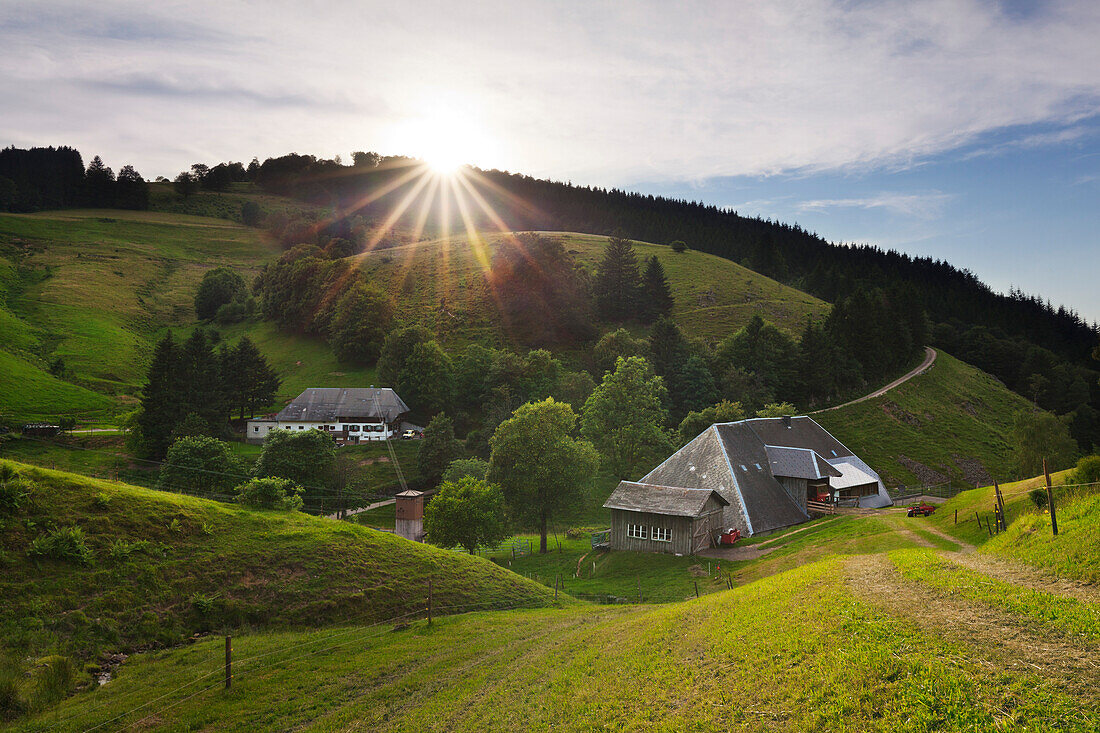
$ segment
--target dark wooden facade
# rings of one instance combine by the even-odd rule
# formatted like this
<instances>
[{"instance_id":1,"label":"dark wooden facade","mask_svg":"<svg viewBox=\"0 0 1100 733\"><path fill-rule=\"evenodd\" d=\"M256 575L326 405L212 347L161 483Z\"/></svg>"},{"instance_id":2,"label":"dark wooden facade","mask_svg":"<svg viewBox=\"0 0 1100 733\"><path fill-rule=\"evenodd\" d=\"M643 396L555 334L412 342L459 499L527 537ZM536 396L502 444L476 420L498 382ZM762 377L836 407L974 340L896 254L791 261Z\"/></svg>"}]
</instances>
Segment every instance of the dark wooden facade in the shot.
<instances>
[{"instance_id":1,"label":"dark wooden facade","mask_svg":"<svg viewBox=\"0 0 1100 733\"><path fill-rule=\"evenodd\" d=\"M711 547L715 537L723 528L721 524L723 505L713 495L696 516L686 516L620 509L611 509L611 523L610 544L611 550L621 550L689 555ZM630 525L645 527L644 538L630 536ZM654 528L669 532L668 540L654 539Z\"/></svg>"}]
</instances>

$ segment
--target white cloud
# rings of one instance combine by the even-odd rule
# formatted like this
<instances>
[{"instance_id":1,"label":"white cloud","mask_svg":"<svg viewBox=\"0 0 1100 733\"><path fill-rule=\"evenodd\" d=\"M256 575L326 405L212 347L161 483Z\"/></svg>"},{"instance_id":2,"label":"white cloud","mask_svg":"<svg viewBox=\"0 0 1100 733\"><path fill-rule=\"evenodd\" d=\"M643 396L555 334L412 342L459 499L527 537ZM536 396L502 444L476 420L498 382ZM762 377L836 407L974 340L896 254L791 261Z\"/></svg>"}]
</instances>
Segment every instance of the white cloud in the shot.
<instances>
[{"instance_id":1,"label":"white cloud","mask_svg":"<svg viewBox=\"0 0 1100 733\"><path fill-rule=\"evenodd\" d=\"M918 194L909 194L885 192L867 197L828 199L817 199L800 202L796 209L801 212L819 212L835 208L882 209L892 213L915 218L930 219L937 217L945 205L952 197L948 194L938 192Z\"/></svg>"},{"instance_id":2,"label":"white cloud","mask_svg":"<svg viewBox=\"0 0 1100 733\"><path fill-rule=\"evenodd\" d=\"M198 159L244 158L296 151L329 155L364 148L396 153L402 127L428 116L437 97L465 100L454 108L498 143L477 164L601 184L908 165L929 155L975 142L986 132L1042 123L1058 129L1100 112L1100 2L1054 2L1024 16L1008 14L988 0L744 2L483 2L325 3L323 11L299 2L209 2L140 3L105 0L89 11L83 2L6 4L0 11L0 94L8 103L0 122L0 143L65 143L151 167L150 173L170 173Z\"/></svg>"}]
</instances>

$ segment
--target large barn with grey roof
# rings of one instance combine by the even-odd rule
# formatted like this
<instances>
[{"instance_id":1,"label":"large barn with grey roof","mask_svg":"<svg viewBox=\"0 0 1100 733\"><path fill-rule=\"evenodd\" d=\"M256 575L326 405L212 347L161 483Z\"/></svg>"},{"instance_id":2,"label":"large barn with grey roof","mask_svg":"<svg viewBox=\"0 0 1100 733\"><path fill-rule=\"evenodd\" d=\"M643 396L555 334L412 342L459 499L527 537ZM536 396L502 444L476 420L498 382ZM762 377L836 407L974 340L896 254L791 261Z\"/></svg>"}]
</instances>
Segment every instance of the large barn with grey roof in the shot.
<instances>
[{"instance_id":1,"label":"large barn with grey roof","mask_svg":"<svg viewBox=\"0 0 1100 733\"><path fill-rule=\"evenodd\" d=\"M887 506L892 503L878 474L810 417L755 418L738 422L714 424L637 482L621 482L604 505L612 512L611 548L688 554L709 546L719 528L737 528L746 536L767 533L809 520L806 501L831 501L869 507ZM688 539L677 536L690 531Z\"/></svg>"}]
</instances>

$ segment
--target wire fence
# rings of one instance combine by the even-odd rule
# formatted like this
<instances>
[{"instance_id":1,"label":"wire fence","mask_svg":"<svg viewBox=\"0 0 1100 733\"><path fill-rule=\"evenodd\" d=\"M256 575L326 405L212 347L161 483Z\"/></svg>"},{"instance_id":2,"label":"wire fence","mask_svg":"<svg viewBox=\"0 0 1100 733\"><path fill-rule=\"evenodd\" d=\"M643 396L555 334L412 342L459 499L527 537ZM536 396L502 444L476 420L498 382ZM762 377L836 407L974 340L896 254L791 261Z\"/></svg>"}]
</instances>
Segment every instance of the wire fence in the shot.
<instances>
[{"instance_id":1,"label":"wire fence","mask_svg":"<svg viewBox=\"0 0 1100 733\"><path fill-rule=\"evenodd\" d=\"M433 622L433 616L450 616L479 612L550 609L561 607L556 601L530 601L522 603L499 601L443 605L433 604L430 590L425 598L426 604L409 611L382 619L360 621L363 617L347 617L339 621L340 626L323 630L318 638L295 643L265 652L235 659L230 657L228 651L224 663L198 668L194 677L172 689L140 702L140 696L148 691L140 686L122 694L111 701L114 706L126 699L129 706L125 710L83 730L93 731L112 726L119 731L137 727L198 696L219 688L227 688L255 677L260 672L286 666L310 656L324 654L355 644L363 643L418 621ZM84 712L75 712L70 715L56 719L49 730L55 730L83 716ZM357 624L351 628L344 628L348 623ZM185 692L185 696L172 699Z\"/></svg>"},{"instance_id":2,"label":"wire fence","mask_svg":"<svg viewBox=\"0 0 1100 733\"><path fill-rule=\"evenodd\" d=\"M303 495L303 511L323 516L337 515L376 503L393 499L393 494L334 491L331 487L306 484L301 486L306 491ZM80 453L109 457L119 461L148 466L150 471L168 466L177 471L189 471L200 476L208 476L212 478L228 478L244 483L254 478L251 474L216 470L170 463L158 460L141 458L126 454L33 436L21 435L19 439L31 441ZM233 504L237 499L237 494L214 491L206 491L162 480L158 475L156 480L139 483L144 488L194 496ZM106 480L120 480L120 469L117 465L110 468L86 461L79 467L83 475ZM53 464L35 463L40 467L56 470L69 470L72 468Z\"/></svg>"}]
</instances>

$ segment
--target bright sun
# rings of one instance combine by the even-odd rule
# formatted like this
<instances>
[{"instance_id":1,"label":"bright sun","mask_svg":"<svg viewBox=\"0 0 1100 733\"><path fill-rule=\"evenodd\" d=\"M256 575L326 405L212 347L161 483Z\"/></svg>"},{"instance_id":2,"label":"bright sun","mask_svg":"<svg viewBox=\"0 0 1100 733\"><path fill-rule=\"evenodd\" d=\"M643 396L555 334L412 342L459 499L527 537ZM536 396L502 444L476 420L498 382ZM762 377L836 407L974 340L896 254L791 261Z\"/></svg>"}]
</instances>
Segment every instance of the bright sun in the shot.
<instances>
[{"instance_id":1,"label":"bright sun","mask_svg":"<svg viewBox=\"0 0 1100 733\"><path fill-rule=\"evenodd\" d=\"M486 134L475 122L469 110L440 104L421 116L406 121L395 130L393 145L394 150L421 159L435 174L443 176L454 175L462 166L470 164L483 165L491 158L494 147Z\"/></svg>"}]
</instances>

